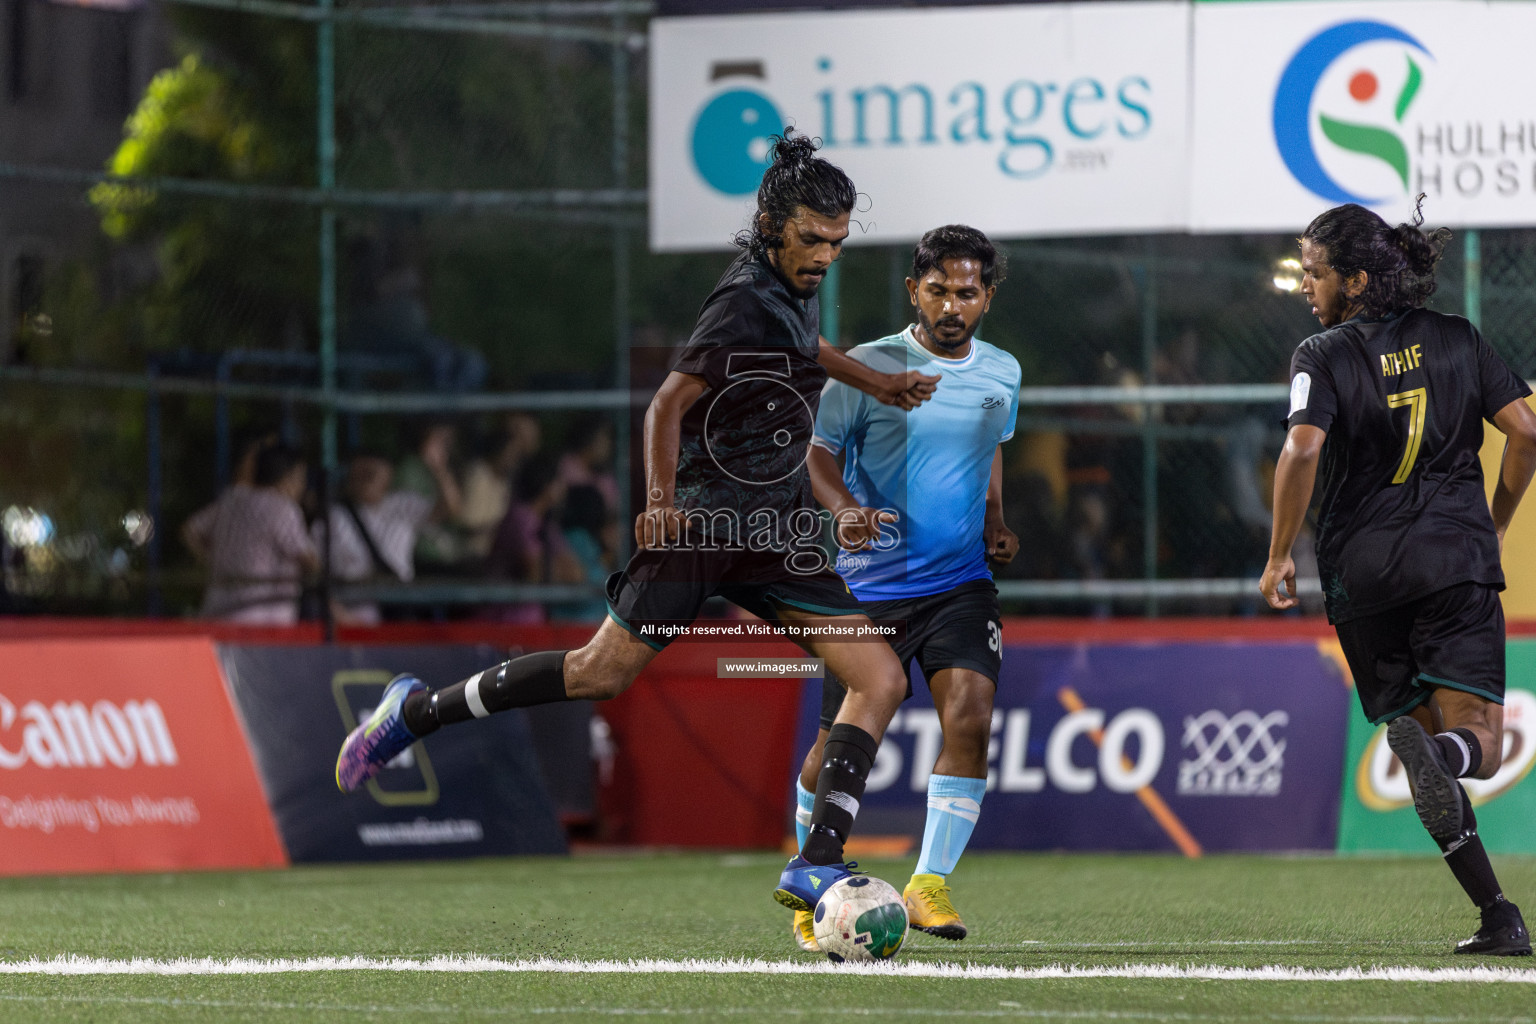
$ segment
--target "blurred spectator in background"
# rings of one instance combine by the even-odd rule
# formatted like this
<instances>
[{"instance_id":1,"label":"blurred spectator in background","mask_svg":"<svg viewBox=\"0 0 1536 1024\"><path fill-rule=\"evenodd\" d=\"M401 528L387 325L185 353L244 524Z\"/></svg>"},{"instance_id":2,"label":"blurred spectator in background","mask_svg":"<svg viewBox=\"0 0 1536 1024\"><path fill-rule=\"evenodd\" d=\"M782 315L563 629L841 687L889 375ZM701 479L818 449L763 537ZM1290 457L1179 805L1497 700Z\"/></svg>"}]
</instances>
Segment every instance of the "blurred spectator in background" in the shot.
<instances>
[{"instance_id":1,"label":"blurred spectator in background","mask_svg":"<svg viewBox=\"0 0 1536 1024\"><path fill-rule=\"evenodd\" d=\"M397 230L382 237L358 239L353 243L350 262L355 269L350 307L355 311L342 337L347 349L377 356L395 357L412 365L413 376L425 375L432 390L464 391L481 389L486 379L486 363L480 352L460 347L431 331L421 276L412 264L410 233Z\"/></svg>"},{"instance_id":2,"label":"blurred spectator in background","mask_svg":"<svg viewBox=\"0 0 1536 1024\"><path fill-rule=\"evenodd\" d=\"M514 482L523 463L540 449L542 435L539 421L528 413L512 412L505 417L501 433L490 437L483 446L480 455L468 465L464 478L462 505L459 521L465 532L463 548L468 559L482 562L489 554L497 529L510 507Z\"/></svg>"},{"instance_id":3,"label":"blurred spectator in background","mask_svg":"<svg viewBox=\"0 0 1536 1024\"><path fill-rule=\"evenodd\" d=\"M253 486L233 485L217 501L190 518L181 531L185 544L210 572L201 614L233 622L283 626L297 622L303 574L319 570L319 556L305 528L299 502L305 490L306 466L301 454L289 445L275 444L262 449L256 456Z\"/></svg>"},{"instance_id":4,"label":"blurred spectator in background","mask_svg":"<svg viewBox=\"0 0 1536 1024\"><path fill-rule=\"evenodd\" d=\"M1186 328L1156 351L1153 361L1153 383L1158 385L1181 386L1193 386L1205 383L1210 379L1202 359L1202 351L1199 332L1191 328ZM1154 406L1159 418L1165 422L1183 424L1196 422L1204 418L1210 408L1197 404L1181 404Z\"/></svg>"},{"instance_id":5,"label":"blurred spectator in background","mask_svg":"<svg viewBox=\"0 0 1536 1024\"><path fill-rule=\"evenodd\" d=\"M1067 485L1068 578L1095 580L1125 577L1138 570L1134 563L1134 528L1140 510L1126 500L1138 494L1140 442L1115 429L1119 423L1144 421L1145 407L1133 404L1115 406L1097 405L1075 408L1072 418L1087 422L1069 437L1064 459ZM1142 383L1139 375L1107 352L1098 359L1098 384L1132 389ZM1099 617L1110 615L1113 607L1107 602L1092 604L1090 614ZM1105 429L1096 431L1087 423L1103 421Z\"/></svg>"},{"instance_id":6,"label":"blurred spectator in background","mask_svg":"<svg viewBox=\"0 0 1536 1024\"><path fill-rule=\"evenodd\" d=\"M559 477L568 487L593 486L602 494L609 512L616 513L618 503L618 489L613 467L615 448L613 423L606 417L593 416L579 421L568 434L564 453L559 464Z\"/></svg>"},{"instance_id":7,"label":"blurred spectator in background","mask_svg":"<svg viewBox=\"0 0 1536 1024\"><path fill-rule=\"evenodd\" d=\"M440 487L434 498L403 490L392 490L394 471L387 459L371 454L358 454L349 463L341 499L330 511L330 564L334 578L340 582L360 582L372 579L388 582L409 582L416 576L413 555L421 529L434 518L449 514L451 492L456 486L446 468L446 450L440 445L423 448ZM382 620L379 606L373 602L337 602L332 605L337 622L359 625L376 625ZM314 524L315 541L319 545L321 523Z\"/></svg>"},{"instance_id":8,"label":"blurred spectator in background","mask_svg":"<svg viewBox=\"0 0 1536 1024\"><path fill-rule=\"evenodd\" d=\"M1020 545L1019 553L1005 566L992 565L994 576L1000 578L1058 579L1066 572L1063 555L1067 545L1064 521L1069 489L1067 463L1068 437L1061 430L1021 430L1008 448L1002 483L1006 525L1018 536L1030 538L1030 543Z\"/></svg>"},{"instance_id":9,"label":"blurred spectator in background","mask_svg":"<svg viewBox=\"0 0 1536 1024\"><path fill-rule=\"evenodd\" d=\"M261 452L280 443L280 434L275 428L260 427L251 431L239 433L235 442L236 454L229 483L220 496L238 488L250 489L256 485L257 467L258 458ZM188 520L189 524L203 516L212 516L219 499L216 498Z\"/></svg>"},{"instance_id":10,"label":"blurred spectator in background","mask_svg":"<svg viewBox=\"0 0 1536 1024\"><path fill-rule=\"evenodd\" d=\"M0 614L9 614L17 610L18 604L11 596L10 580L13 574L22 568L23 563L19 556L20 552L11 545L4 531L0 529Z\"/></svg>"},{"instance_id":11,"label":"blurred spectator in background","mask_svg":"<svg viewBox=\"0 0 1536 1024\"><path fill-rule=\"evenodd\" d=\"M451 466L459 430L453 422L434 419L419 427L413 452L402 460L395 472L394 483L397 490L413 493L443 507L440 515L421 525L415 544L415 565L423 571L457 569L464 558L463 536L458 521L462 513L462 492Z\"/></svg>"},{"instance_id":12,"label":"blurred spectator in background","mask_svg":"<svg viewBox=\"0 0 1536 1024\"><path fill-rule=\"evenodd\" d=\"M237 435L235 442L235 458L229 483L221 494L236 488L249 488L255 486L257 459L262 451L280 443L281 437L276 428L260 427ZM210 512L217 503L217 498L192 517Z\"/></svg>"},{"instance_id":13,"label":"blurred spectator in background","mask_svg":"<svg viewBox=\"0 0 1536 1024\"><path fill-rule=\"evenodd\" d=\"M1157 445L1159 551L1157 561L1160 572L1170 577L1192 579L1262 574L1263 564L1255 561L1255 552L1266 549L1269 536L1268 496L1259 482L1259 467L1272 443L1264 421L1283 423L1284 406L1266 417L1246 403L1188 403L1152 407L1167 426ZM1223 350L1204 344L1198 331L1188 326L1156 352L1155 362L1156 384L1194 386L1224 383L1232 374ZM1264 606L1251 598L1244 598L1242 605L1253 611ZM1283 443L1283 434L1274 440L1274 449Z\"/></svg>"},{"instance_id":14,"label":"blurred spectator in background","mask_svg":"<svg viewBox=\"0 0 1536 1024\"><path fill-rule=\"evenodd\" d=\"M568 488L561 518L561 527L565 543L581 570L581 582L594 586L597 592L586 601L550 605L549 618L554 621L597 622L605 618L607 606L603 588L608 577L617 567L618 540L617 519L611 512L602 493L595 487L583 485Z\"/></svg>"},{"instance_id":15,"label":"blurred spectator in background","mask_svg":"<svg viewBox=\"0 0 1536 1024\"><path fill-rule=\"evenodd\" d=\"M487 562L487 574L493 578L528 584L579 583L583 578L582 567L569 546L560 527L560 516L567 493L566 484L559 477L556 463L547 456L536 456L525 463L516 482L512 504L497 531ZM537 623L545 620L544 607L537 603L520 603L493 610L491 614L498 621L513 623Z\"/></svg>"},{"instance_id":16,"label":"blurred spectator in background","mask_svg":"<svg viewBox=\"0 0 1536 1024\"><path fill-rule=\"evenodd\" d=\"M255 482L257 458L262 450L279 443L281 439L279 431L272 426L261 426L237 434L235 438L235 460L232 468L230 486L254 486Z\"/></svg>"}]
</instances>

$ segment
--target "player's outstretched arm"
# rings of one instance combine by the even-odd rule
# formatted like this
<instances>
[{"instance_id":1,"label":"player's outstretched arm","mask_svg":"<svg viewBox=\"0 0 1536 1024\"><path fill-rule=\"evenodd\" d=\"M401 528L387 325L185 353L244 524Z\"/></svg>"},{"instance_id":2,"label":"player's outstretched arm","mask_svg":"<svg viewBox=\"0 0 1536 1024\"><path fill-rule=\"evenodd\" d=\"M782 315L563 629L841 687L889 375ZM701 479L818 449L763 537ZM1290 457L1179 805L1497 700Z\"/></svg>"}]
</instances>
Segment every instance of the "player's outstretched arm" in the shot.
<instances>
[{"instance_id":1,"label":"player's outstretched arm","mask_svg":"<svg viewBox=\"0 0 1536 1024\"><path fill-rule=\"evenodd\" d=\"M1502 553L1503 539L1514 514L1536 472L1536 414L1522 397L1511 402L1496 414L1493 421L1495 426L1506 435L1507 440L1491 502L1491 511Z\"/></svg>"},{"instance_id":2,"label":"player's outstretched arm","mask_svg":"<svg viewBox=\"0 0 1536 1024\"><path fill-rule=\"evenodd\" d=\"M898 406L905 410L911 410L931 397L940 379L939 375L927 375L914 371L898 374L889 374L878 371L848 356L824 338L820 338L818 361L834 379L868 393L883 404Z\"/></svg>"},{"instance_id":3,"label":"player's outstretched arm","mask_svg":"<svg viewBox=\"0 0 1536 1024\"><path fill-rule=\"evenodd\" d=\"M1018 551L1018 536L1006 526L1004 520L1002 489L1002 460L1000 445L994 452L985 506L984 541L987 559L997 565L1008 565Z\"/></svg>"},{"instance_id":4,"label":"player's outstretched arm","mask_svg":"<svg viewBox=\"0 0 1536 1024\"><path fill-rule=\"evenodd\" d=\"M675 489L681 418L708 388L705 378L673 370L664 381L648 407L644 422L644 452L647 504L634 523L636 545L645 548L665 547L670 541L675 541L682 526L682 516L675 506Z\"/></svg>"},{"instance_id":5,"label":"player's outstretched arm","mask_svg":"<svg viewBox=\"0 0 1536 1024\"><path fill-rule=\"evenodd\" d=\"M1290 429L1276 467L1272 535L1267 564L1260 582L1260 590L1272 608L1291 609L1299 603L1296 592L1295 567L1291 553L1312 497L1320 454L1327 435L1320 427L1300 423Z\"/></svg>"},{"instance_id":6,"label":"player's outstretched arm","mask_svg":"<svg viewBox=\"0 0 1536 1024\"><path fill-rule=\"evenodd\" d=\"M816 500L832 514L834 535L840 547L850 551L864 550L880 538L882 524L895 523L898 518L896 512L862 507L847 488L831 451L813 442L808 449L807 464Z\"/></svg>"}]
</instances>

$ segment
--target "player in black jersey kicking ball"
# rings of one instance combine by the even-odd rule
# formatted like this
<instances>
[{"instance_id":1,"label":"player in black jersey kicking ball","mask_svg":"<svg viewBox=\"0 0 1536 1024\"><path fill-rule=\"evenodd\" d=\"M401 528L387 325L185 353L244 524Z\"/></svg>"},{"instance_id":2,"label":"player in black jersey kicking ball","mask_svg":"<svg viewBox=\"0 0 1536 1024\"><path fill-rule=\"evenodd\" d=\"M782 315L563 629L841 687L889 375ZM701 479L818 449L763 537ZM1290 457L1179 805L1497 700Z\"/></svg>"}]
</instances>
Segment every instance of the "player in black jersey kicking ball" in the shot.
<instances>
[{"instance_id":1,"label":"player in black jersey kicking ball","mask_svg":"<svg viewBox=\"0 0 1536 1024\"><path fill-rule=\"evenodd\" d=\"M608 617L584 648L524 655L434 692L408 674L392 681L374 714L348 736L337 759L336 782L343 791L355 790L418 738L442 728L509 709L565 700L611 698L624 691L715 593L764 618L804 629L802 645L848 683L849 693L826 744L809 838L781 876L774 898L797 910L811 909L825 889L849 873L842 854L882 733L907 690L903 668L888 644L836 642L870 621L820 549L821 528L805 463L821 392L828 375L908 410L933 393L938 376L875 371L820 340L818 288L847 235L857 194L846 174L815 154L816 143L787 129L774 143L752 228L736 238L743 250L705 302L695 327L646 412L644 442L647 507L634 523L638 553L608 581ZM681 834L691 826L686 797L681 798L677 826Z\"/></svg>"},{"instance_id":2,"label":"player in black jersey kicking ball","mask_svg":"<svg viewBox=\"0 0 1536 1024\"><path fill-rule=\"evenodd\" d=\"M1273 608L1297 605L1292 549L1310 502L1320 459L1324 488L1317 523L1317 557L1329 621L1335 626L1366 716L1375 724L1388 723L1388 743L1405 768L1420 819L1443 853L1447 866L1481 913L1481 926L1455 953L1490 955L1531 955L1530 938L1518 908L1504 897L1478 834L1472 806L1457 778L1489 778L1498 770L1503 750L1506 630L1498 592L1505 586L1500 561L1504 535L1536 469L1536 416L1524 400L1531 392L1467 320L1421 308L1435 287L1435 268L1449 234L1444 228L1427 235L1414 223L1392 228L1368 209L1350 203L1315 218L1301 238L1303 290L1324 330L1301 343L1292 358L1289 432L1276 469L1272 542L1260 589ZM1479 458L1486 419L1508 438L1490 509Z\"/></svg>"}]
</instances>

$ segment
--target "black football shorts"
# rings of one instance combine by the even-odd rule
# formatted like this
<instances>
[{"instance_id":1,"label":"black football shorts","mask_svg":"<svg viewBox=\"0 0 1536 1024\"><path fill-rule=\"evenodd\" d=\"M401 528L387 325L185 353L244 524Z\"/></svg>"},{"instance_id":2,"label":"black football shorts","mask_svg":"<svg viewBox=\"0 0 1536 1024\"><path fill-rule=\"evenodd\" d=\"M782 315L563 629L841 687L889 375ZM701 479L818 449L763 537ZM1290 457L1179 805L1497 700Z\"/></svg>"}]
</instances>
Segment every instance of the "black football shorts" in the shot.
<instances>
[{"instance_id":1,"label":"black football shorts","mask_svg":"<svg viewBox=\"0 0 1536 1024\"><path fill-rule=\"evenodd\" d=\"M911 664L916 659L927 680L943 669L960 668L975 670L996 683L1001 664L1000 608L996 587L990 578L969 581L939 594L861 603L862 610L876 623L906 623L893 646L908 677L907 697L912 695ZM846 693L845 686L830 670L823 677L821 728L831 728Z\"/></svg>"},{"instance_id":2,"label":"black football shorts","mask_svg":"<svg viewBox=\"0 0 1536 1024\"><path fill-rule=\"evenodd\" d=\"M1468 581L1376 614L1338 624L1335 628L1352 673L1364 714L1374 725L1389 722L1426 702L1436 687L1469 692L1502 706L1505 692L1505 622L1497 588Z\"/></svg>"},{"instance_id":3,"label":"black football shorts","mask_svg":"<svg viewBox=\"0 0 1536 1024\"><path fill-rule=\"evenodd\" d=\"M765 620L776 621L781 607L830 616L863 614L863 610L840 576L830 566L807 574L790 569L784 552L702 550L697 548L639 549L624 569L612 574L607 581L608 613L620 626L658 651L668 646L677 629L692 624L707 599L717 595Z\"/></svg>"}]
</instances>

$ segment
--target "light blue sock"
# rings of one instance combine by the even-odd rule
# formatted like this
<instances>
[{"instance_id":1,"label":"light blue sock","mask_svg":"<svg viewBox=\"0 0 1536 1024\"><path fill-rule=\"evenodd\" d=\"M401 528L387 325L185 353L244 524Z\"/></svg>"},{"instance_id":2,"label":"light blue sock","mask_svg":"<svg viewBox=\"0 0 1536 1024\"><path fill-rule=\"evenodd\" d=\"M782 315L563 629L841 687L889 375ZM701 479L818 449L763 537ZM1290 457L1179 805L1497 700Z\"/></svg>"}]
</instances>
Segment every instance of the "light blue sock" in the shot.
<instances>
[{"instance_id":1,"label":"light blue sock","mask_svg":"<svg viewBox=\"0 0 1536 1024\"><path fill-rule=\"evenodd\" d=\"M795 816L795 829L798 849L803 849L809 832L812 811L814 804L815 794L804 787L802 782L797 777L795 786L796 794L797 808Z\"/></svg>"},{"instance_id":2,"label":"light blue sock","mask_svg":"<svg viewBox=\"0 0 1536 1024\"><path fill-rule=\"evenodd\" d=\"M914 873L947 876L953 871L971 836L979 816L980 805L986 791L986 779L930 775L928 786L928 809L920 857Z\"/></svg>"}]
</instances>

